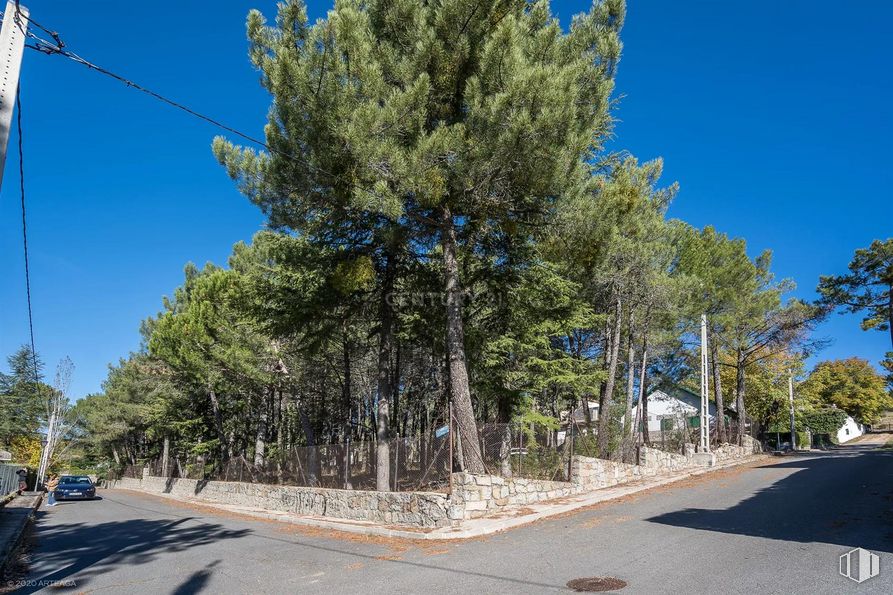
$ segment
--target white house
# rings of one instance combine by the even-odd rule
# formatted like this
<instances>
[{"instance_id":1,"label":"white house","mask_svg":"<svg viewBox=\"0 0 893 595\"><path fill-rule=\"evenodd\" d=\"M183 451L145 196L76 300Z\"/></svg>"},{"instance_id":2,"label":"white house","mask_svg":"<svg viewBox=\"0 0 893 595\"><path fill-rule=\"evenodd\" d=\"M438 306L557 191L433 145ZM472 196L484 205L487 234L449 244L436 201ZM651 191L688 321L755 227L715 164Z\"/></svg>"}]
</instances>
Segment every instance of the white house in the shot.
<instances>
[{"instance_id":1,"label":"white house","mask_svg":"<svg viewBox=\"0 0 893 595\"><path fill-rule=\"evenodd\" d=\"M588 407L591 419L594 421L598 420L599 404L597 401L587 400L585 405L581 404L573 411L573 420L579 424L586 422L586 407ZM561 420L566 422L566 419Z\"/></svg>"},{"instance_id":2,"label":"white house","mask_svg":"<svg viewBox=\"0 0 893 595\"><path fill-rule=\"evenodd\" d=\"M700 411L700 395L683 388L673 388L666 391L656 390L648 395L648 430L650 434L655 435L660 434L663 422L665 430L670 429L674 430L688 427L688 418L698 416ZM586 408L588 407L592 421L597 421L599 416L599 402L588 399L584 404L580 404L573 412L572 418L580 428L586 422ZM559 444L564 441L570 416L569 411L565 411L561 415L562 428L558 431L556 436ZM716 413L716 405L708 401L708 417L712 428Z\"/></svg>"},{"instance_id":3,"label":"white house","mask_svg":"<svg viewBox=\"0 0 893 595\"><path fill-rule=\"evenodd\" d=\"M864 434L864 427L855 421L849 414L842 425L837 431L837 442L841 444L851 440Z\"/></svg>"},{"instance_id":4,"label":"white house","mask_svg":"<svg viewBox=\"0 0 893 595\"><path fill-rule=\"evenodd\" d=\"M579 432L586 421L586 408L588 407L592 422L598 421L599 405L598 401L587 400L584 404L580 404L573 412L572 417L569 411L565 411L560 414L561 429L556 434L556 440L559 445L565 441L568 428L571 422L571 417L578 427Z\"/></svg>"},{"instance_id":5,"label":"white house","mask_svg":"<svg viewBox=\"0 0 893 595\"><path fill-rule=\"evenodd\" d=\"M663 420L665 430L669 426L674 429L685 428L687 419L700 414L701 396L683 388L673 388L666 391L657 390L648 395L648 432L660 433L662 421ZM715 404L708 402L708 415L711 425L715 419L716 411Z\"/></svg>"}]
</instances>

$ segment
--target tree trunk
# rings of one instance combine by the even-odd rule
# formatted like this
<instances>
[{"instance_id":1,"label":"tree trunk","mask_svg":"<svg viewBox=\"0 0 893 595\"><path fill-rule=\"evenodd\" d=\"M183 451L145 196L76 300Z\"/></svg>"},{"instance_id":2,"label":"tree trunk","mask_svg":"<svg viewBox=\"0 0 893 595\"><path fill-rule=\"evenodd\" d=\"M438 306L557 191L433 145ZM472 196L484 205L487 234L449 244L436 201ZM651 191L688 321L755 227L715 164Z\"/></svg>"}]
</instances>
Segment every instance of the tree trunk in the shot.
<instances>
[{"instance_id":1,"label":"tree trunk","mask_svg":"<svg viewBox=\"0 0 893 595\"><path fill-rule=\"evenodd\" d=\"M209 394L208 394L211 405L216 429L220 443L220 456L221 458L217 465L222 464L226 458L227 452L227 441L224 429L222 415L218 398L215 390L209 387Z\"/></svg>"},{"instance_id":2,"label":"tree trunk","mask_svg":"<svg viewBox=\"0 0 893 595\"><path fill-rule=\"evenodd\" d=\"M350 453L351 447L351 419L352 415L351 378L351 366L350 347L348 339L345 337L343 341L343 369L342 397L345 413L345 417L343 427L343 451L342 455L343 475L343 489L351 489Z\"/></svg>"},{"instance_id":3,"label":"tree trunk","mask_svg":"<svg viewBox=\"0 0 893 595\"><path fill-rule=\"evenodd\" d=\"M639 384L639 394L640 414L637 416L639 421L642 425L643 443L650 446L650 440L648 418L648 397L646 383L647 357L647 331L645 331L643 341L642 354Z\"/></svg>"},{"instance_id":4,"label":"tree trunk","mask_svg":"<svg viewBox=\"0 0 893 595\"><path fill-rule=\"evenodd\" d=\"M738 418L737 423L737 442L739 445L743 444L743 436L745 432L746 426L745 395L745 357L742 349L738 349L736 363L736 406Z\"/></svg>"},{"instance_id":5,"label":"tree trunk","mask_svg":"<svg viewBox=\"0 0 893 595\"><path fill-rule=\"evenodd\" d=\"M610 351L606 356L607 377L601 388L599 404L598 429L597 444L600 458L608 458L610 445L609 440L610 406L613 400L613 394L616 378L617 365L619 357L621 327L622 321L622 303L618 295L615 302L614 325L612 331Z\"/></svg>"},{"instance_id":6,"label":"tree trunk","mask_svg":"<svg viewBox=\"0 0 893 595\"><path fill-rule=\"evenodd\" d=\"M283 393L281 389L277 389L276 396L276 423L275 427L276 433L276 454L277 479L280 484L284 482L285 462L286 423L288 404L285 405L285 412L283 409Z\"/></svg>"},{"instance_id":7,"label":"tree trunk","mask_svg":"<svg viewBox=\"0 0 893 595\"><path fill-rule=\"evenodd\" d=\"M635 371L634 327L634 310L630 308L628 327L628 350L627 373L627 386L626 405L624 423L625 435L631 438L635 435L635 430L633 420L632 406L634 395Z\"/></svg>"},{"instance_id":8,"label":"tree trunk","mask_svg":"<svg viewBox=\"0 0 893 595\"><path fill-rule=\"evenodd\" d=\"M161 468L161 473L162 477L169 477L169 460L170 440L169 436L165 434L163 441L163 446Z\"/></svg>"},{"instance_id":9,"label":"tree trunk","mask_svg":"<svg viewBox=\"0 0 893 595\"><path fill-rule=\"evenodd\" d=\"M376 490L381 491L388 491L390 480L389 417L389 400L391 396L391 360L393 344L393 314L389 303L393 289L394 273L394 264L391 257L387 255L379 307L379 317L380 321L377 378L377 414L376 418L377 432L376 457Z\"/></svg>"},{"instance_id":10,"label":"tree trunk","mask_svg":"<svg viewBox=\"0 0 893 595\"><path fill-rule=\"evenodd\" d=\"M254 458L253 462L255 467L262 471L265 463L266 438L268 422L268 404L267 399L263 395L261 399L257 421L255 436ZM266 394L269 389L265 389Z\"/></svg>"},{"instance_id":11,"label":"tree trunk","mask_svg":"<svg viewBox=\"0 0 893 595\"><path fill-rule=\"evenodd\" d=\"M444 206L440 208L441 226L441 239L444 263L446 310L446 345L449 374L449 389L462 450L463 470L473 473L483 474L485 470L480 449L474 412L471 399L464 343L464 329L462 317L462 307L463 293L459 277L459 271L456 253L456 234L452 216L448 207Z\"/></svg>"},{"instance_id":12,"label":"tree trunk","mask_svg":"<svg viewBox=\"0 0 893 595\"><path fill-rule=\"evenodd\" d=\"M401 351L399 341L394 341L394 363L391 389L393 394L393 411L391 416L393 433L398 436L405 435L405 420L408 410L405 414L401 415L400 410L400 393L401 371ZM404 422L401 425L401 416Z\"/></svg>"},{"instance_id":13,"label":"tree trunk","mask_svg":"<svg viewBox=\"0 0 893 595\"><path fill-rule=\"evenodd\" d=\"M121 459L116 447L112 446L112 452L114 460L115 460L116 466L120 467L121 463Z\"/></svg>"},{"instance_id":14,"label":"tree trunk","mask_svg":"<svg viewBox=\"0 0 893 595\"><path fill-rule=\"evenodd\" d=\"M502 433L500 449L501 476L505 478L512 478L511 455L511 429L509 424L506 424L504 432Z\"/></svg>"},{"instance_id":15,"label":"tree trunk","mask_svg":"<svg viewBox=\"0 0 893 595\"><path fill-rule=\"evenodd\" d=\"M716 425L717 429L717 437L720 444L726 443L728 439L725 422L724 409L724 401L721 386L721 380L719 356L719 351L715 339L715 335L712 335L710 341L711 361L711 365L713 380L713 386L717 415Z\"/></svg>"},{"instance_id":16,"label":"tree trunk","mask_svg":"<svg viewBox=\"0 0 893 595\"><path fill-rule=\"evenodd\" d=\"M299 402L297 405L298 415L307 446L307 482L309 486L315 486L319 485L320 471L320 465L318 449L316 443L315 433L309 417L304 407Z\"/></svg>"}]
</instances>

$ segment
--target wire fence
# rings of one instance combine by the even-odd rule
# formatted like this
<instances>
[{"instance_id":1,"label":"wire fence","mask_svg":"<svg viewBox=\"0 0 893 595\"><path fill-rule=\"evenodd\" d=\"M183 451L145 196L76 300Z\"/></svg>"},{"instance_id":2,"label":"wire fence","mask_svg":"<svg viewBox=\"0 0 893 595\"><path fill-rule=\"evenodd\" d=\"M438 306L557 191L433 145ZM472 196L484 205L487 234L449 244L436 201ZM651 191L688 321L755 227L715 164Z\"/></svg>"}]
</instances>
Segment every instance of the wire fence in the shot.
<instances>
[{"instance_id":1,"label":"wire fence","mask_svg":"<svg viewBox=\"0 0 893 595\"><path fill-rule=\"evenodd\" d=\"M671 414L649 421L647 433L642 431L642 441L650 447L669 452L683 453L685 444L699 444L700 438L699 416ZM756 439L760 438L758 428L748 419L744 428L739 427L736 420L731 420L727 417L725 421L725 436L721 438L718 425L715 420L711 418L709 426L709 442L712 449L724 444L737 444L740 440L740 436L745 435Z\"/></svg>"},{"instance_id":2,"label":"wire fence","mask_svg":"<svg viewBox=\"0 0 893 595\"><path fill-rule=\"evenodd\" d=\"M597 421L589 424L571 419L560 427L549 429L533 425L511 424L485 424L480 431L483 457L487 471L493 475L557 481L572 481L572 457L578 455L634 464L638 461L637 434L612 427L608 427L606 439L599 443Z\"/></svg>"},{"instance_id":3,"label":"wire fence","mask_svg":"<svg viewBox=\"0 0 893 595\"><path fill-rule=\"evenodd\" d=\"M568 464L569 454L557 432L538 430L534 427L515 424L483 424L479 429L483 462L488 473L505 477L516 477L557 481L568 481L570 465Z\"/></svg>"},{"instance_id":4,"label":"wire fence","mask_svg":"<svg viewBox=\"0 0 893 595\"><path fill-rule=\"evenodd\" d=\"M256 460L242 456L234 456L220 464L205 461L200 457L185 459L171 457L166 461L160 458L150 461L143 465L127 465L109 477L141 478L145 467L150 476L202 480L227 481L359 490L375 490L377 486L378 443L371 441L353 441L346 444L329 444L306 447L294 446L278 451L272 449L267 455ZM447 491L452 466L448 432L438 436L433 432L420 437L392 439L388 441L389 473L388 487L390 491Z\"/></svg>"},{"instance_id":5,"label":"wire fence","mask_svg":"<svg viewBox=\"0 0 893 595\"><path fill-rule=\"evenodd\" d=\"M632 464L638 464L639 447L643 443L663 451L683 453L685 444L699 443L699 429L684 420L670 422L663 419L659 430L646 433L627 431L622 427L610 426L604 442L598 441L598 422L587 423L571 419L557 428L515 423L491 423L479 425L479 439L486 473L507 478L523 478L556 481L572 481L573 456L578 455ZM141 464L123 466L110 472L109 478L142 478L144 473L158 477L257 483L356 490L377 490L378 443L373 441L355 441L347 443L278 449L273 445L262 458L234 456L220 464L197 457L187 458L172 456L166 461L160 458ZM388 491L450 491L450 473L456 471L450 425L420 436L388 440L389 472ZM737 427L733 424L728 430L725 442L738 442ZM718 429L711 423L711 447L719 446ZM745 432L752 436L752 427L747 427Z\"/></svg>"}]
</instances>

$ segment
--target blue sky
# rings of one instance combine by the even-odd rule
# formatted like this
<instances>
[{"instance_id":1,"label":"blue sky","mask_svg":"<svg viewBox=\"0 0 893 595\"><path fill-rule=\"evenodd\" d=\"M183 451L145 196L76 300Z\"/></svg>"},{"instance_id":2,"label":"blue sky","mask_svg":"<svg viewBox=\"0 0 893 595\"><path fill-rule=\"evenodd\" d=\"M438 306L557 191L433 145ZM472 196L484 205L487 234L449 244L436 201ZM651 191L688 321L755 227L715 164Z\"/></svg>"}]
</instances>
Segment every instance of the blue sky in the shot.
<instances>
[{"instance_id":1,"label":"blue sky","mask_svg":"<svg viewBox=\"0 0 893 595\"><path fill-rule=\"evenodd\" d=\"M812 298L818 275L844 271L855 249L893 234L893 205L889 139L893 138L893 71L889 67L893 46L887 24L893 20L893 3L876 0L845 9L839 2L795 0L755 2L632 0L623 37L625 48L618 78L619 109L614 149L627 149L643 160L663 156L667 183L677 180L682 188L670 214L700 227L706 224L747 240L752 254L772 248L776 275L795 279L800 297ZM161 298L180 283L185 262L224 262L234 242L248 238L264 223L260 213L239 195L208 148L216 129L60 57L25 52L22 91L36 342L50 374L60 358L68 354L76 364L72 392L77 397L99 389L109 363L139 347L138 322L159 309ZM158 4L102 0L88 2L33 0L27 3L35 20L59 31L72 51L252 134L260 135L269 102L247 60L243 18L252 6L274 15L274 1L179 1L164 12ZM17 169L13 135L0 201L0 355L5 356L27 340ZM890 347L886 334L861 332L854 316L834 316L819 331L835 342L819 356L823 359L856 355L877 362ZM552 3L564 22L589 3L567 0ZM310 2L311 16L320 16L330 2Z\"/></svg>"}]
</instances>

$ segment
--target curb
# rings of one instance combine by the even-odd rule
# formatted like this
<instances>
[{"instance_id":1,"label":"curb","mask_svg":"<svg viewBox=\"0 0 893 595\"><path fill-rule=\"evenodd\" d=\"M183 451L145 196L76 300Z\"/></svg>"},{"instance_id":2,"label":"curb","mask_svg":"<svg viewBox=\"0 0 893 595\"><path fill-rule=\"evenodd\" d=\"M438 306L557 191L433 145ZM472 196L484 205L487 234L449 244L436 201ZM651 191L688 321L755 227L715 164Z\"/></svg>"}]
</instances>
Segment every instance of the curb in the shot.
<instances>
[{"instance_id":1,"label":"curb","mask_svg":"<svg viewBox=\"0 0 893 595\"><path fill-rule=\"evenodd\" d=\"M545 510L522 516L496 519L484 517L470 521L480 526L452 528L447 527L427 530L414 530L385 526L371 523L345 520L334 521L318 517L295 516L285 512L275 512L263 509L242 507L195 499L185 499L166 494L160 494L120 488L125 491L135 491L187 503L214 508L222 511L291 524L331 530L361 535L431 541L462 540L490 535L598 504L720 470L771 458L768 454L762 453L710 467L683 472L677 475L635 485L625 484L598 489L568 504L551 505ZM527 506L541 506L548 502L542 502Z\"/></svg>"},{"instance_id":2,"label":"curb","mask_svg":"<svg viewBox=\"0 0 893 595\"><path fill-rule=\"evenodd\" d=\"M6 571L9 563L15 555L19 548L26 528L31 520L34 518L35 513L40 506L43 500L43 495L37 495L33 504L28 511L18 522L18 526L13 529L12 538L4 544L0 544L0 576L2 576Z\"/></svg>"}]
</instances>

